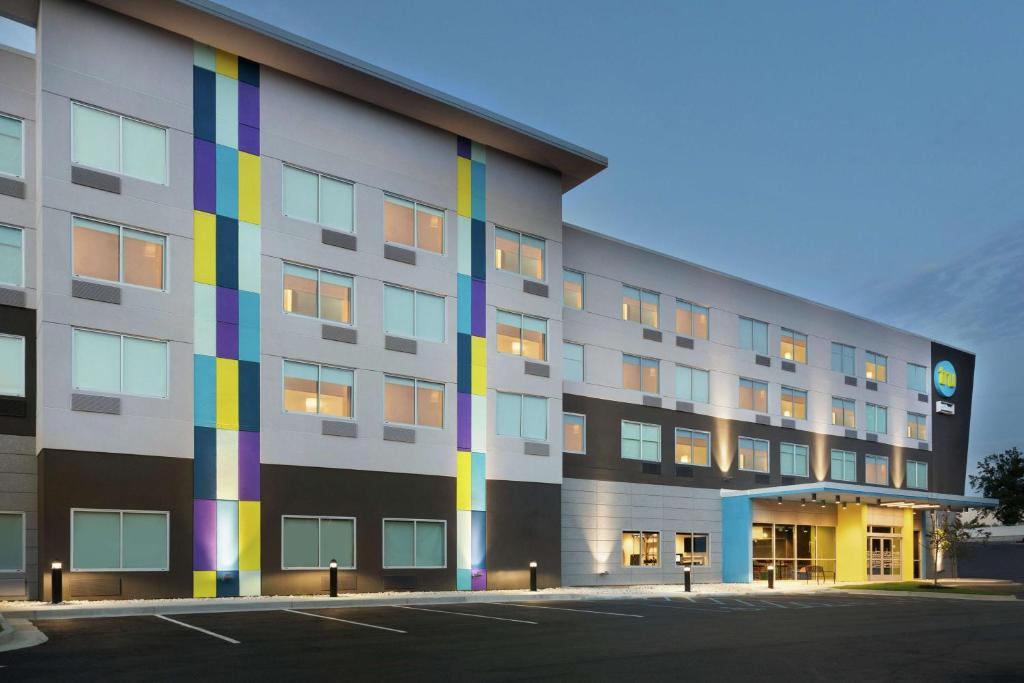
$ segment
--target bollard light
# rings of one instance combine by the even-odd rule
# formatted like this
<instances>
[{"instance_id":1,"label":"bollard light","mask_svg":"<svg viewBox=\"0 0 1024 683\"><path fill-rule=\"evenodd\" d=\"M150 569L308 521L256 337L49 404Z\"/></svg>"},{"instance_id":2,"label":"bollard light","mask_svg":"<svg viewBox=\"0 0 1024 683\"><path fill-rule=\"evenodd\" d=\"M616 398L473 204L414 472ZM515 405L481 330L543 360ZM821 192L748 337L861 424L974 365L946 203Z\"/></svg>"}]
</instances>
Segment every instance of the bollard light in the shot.
<instances>
[{"instance_id":1,"label":"bollard light","mask_svg":"<svg viewBox=\"0 0 1024 683\"><path fill-rule=\"evenodd\" d=\"M51 600L53 604L58 604L63 601L62 578L62 561L53 561L51 564Z\"/></svg>"},{"instance_id":2,"label":"bollard light","mask_svg":"<svg viewBox=\"0 0 1024 683\"><path fill-rule=\"evenodd\" d=\"M769 564L767 567L768 575L768 589L774 589L775 568L773 564Z\"/></svg>"},{"instance_id":3,"label":"bollard light","mask_svg":"<svg viewBox=\"0 0 1024 683\"><path fill-rule=\"evenodd\" d=\"M338 597L338 564L336 560L332 559L329 564L330 590L330 597Z\"/></svg>"},{"instance_id":4,"label":"bollard light","mask_svg":"<svg viewBox=\"0 0 1024 683\"><path fill-rule=\"evenodd\" d=\"M685 592L691 592L691 567L688 565L684 567L684 588Z\"/></svg>"},{"instance_id":5,"label":"bollard light","mask_svg":"<svg viewBox=\"0 0 1024 683\"><path fill-rule=\"evenodd\" d=\"M530 572L530 592L537 592L537 562L532 560L529 564Z\"/></svg>"}]
</instances>

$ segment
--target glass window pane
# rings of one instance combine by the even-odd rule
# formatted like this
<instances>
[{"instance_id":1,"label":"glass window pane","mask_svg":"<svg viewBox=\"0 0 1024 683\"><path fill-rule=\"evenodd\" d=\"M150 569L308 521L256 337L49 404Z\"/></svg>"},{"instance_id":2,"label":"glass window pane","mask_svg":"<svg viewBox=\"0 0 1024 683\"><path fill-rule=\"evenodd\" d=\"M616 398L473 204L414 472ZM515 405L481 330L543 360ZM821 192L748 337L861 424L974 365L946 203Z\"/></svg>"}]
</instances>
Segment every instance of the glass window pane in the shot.
<instances>
[{"instance_id":1,"label":"glass window pane","mask_svg":"<svg viewBox=\"0 0 1024 683\"><path fill-rule=\"evenodd\" d=\"M344 324L352 324L352 307L353 277L346 276L320 271L320 318Z\"/></svg>"},{"instance_id":2,"label":"glass window pane","mask_svg":"<svg viewBox=\"0 0 1024 683\"><path fill-rule=\"evenodd\" d=\"M521 435L522 414L522 395L497 392L496 397L496 409L497 431L498 435L517 437Z\"/></svg>"},{"instance_id":3,"label":"glass window pane","mask_svg":"<svg viewBox=\"0 0 1024 683\"><path fill-rule=\"evenodd\" d=\"M496 342L498 352L521 355L522 351L522 315L516 314L498 310L496 314L496 330L497 338Z\"/></svg>"},{"instance_id":4,"label":"glass window pane","mask_svg":"<svg viewBox=\"0 0 1024 683\"><path fill-rule=\"evenodd\" d=\"M585 420L582 415L563 415L563 450L571 452L585 452Z\"/></svg>"},{"instance_id":5,"label":"glass window pane","mask_svg":"<svg viewBox=\"0 0 1024 683\"><path fill-rule=\"evenodd\" d=\"M0 115L0 173L16 176L23 176L23 128L20 120Z\"/></svg>"},{"instance_id":6,"label":"glass window pane","mask_svg":"<svg viewBox=\"0 0 1024 683\"><path fill-rule=\"evenodd\" d=\"M162 289L164 285L164 266L165 238L161 236L125 228L123 232L124 272L124 282L130 284L158 289Z\"/></svg>"},{"instance_id":7,"label":"glass window pane","mask_svg":"<svg viewBox=\"0 0 1024 683\"><path fill-rule=\"evenodd\" d=\"M104 334L80 330L75 330L73 339L74 347L74 388L103 392L116 393L120 392L120 337L116 335Z\"/></svg>"},{"instance_id":8,"label":"glass window pane","mask_svg":"<svg viewBox=\"0 0 1024 683\"><path fill-rule=\"evenodd\" d=\"M538 280L544 280L544 264L545 242L542 240L524 235L521 238L521 271L524 276Z\"/></svg>"},{"instance_id":9,"label":"glass window pane","mask_svg":"<svg viewBox=\"0 0 1024 683\"><path fill-rule=\"evenodd\" d=\"M641 294L641 322L645 325L656 328L659 323L658 311L659 301L659 296L654 293L643 291Z\"/></svg>"},{"instance_id":10,"label":"glass window pane","mask_svg":"<svg viewBox=\"0 0 1024 683\"><path fill-rule=\"evenodd\" d=\"M23 518L21 514L0 513L0 572L21 572L24 568L24 539Z\"/></svg>"},{"instance_id":11,"label":"glass window pane","mask_svg":"<svg viewBox=\"0 0 1024 683\"><path fill-rule=\"evenodd\" d=\"M707 339L709 332L709 310L705 307L694 305L692 306L693 326L693 330L692 335L698 338Z\"/></svg>"},{"instance_id":12,"label":"glass window pane","mask_svg":"<svg viewBox=\"0 0 1024 683\"><path fill-rule=\"evenodd\" d=\"M123 517L123 567L127 569L143 569L166 570L168 566L168 517L163 514L146 514L124 512Z\"/></svg>"},{"instance_id":13,"label":"glass window pane","mask_svg":"<svg viewBox=\"0 0 1024 683\"><path fill-rule=\"evenodd\" d=\"M523 341L522 354L524 357L536 360L546 360L546 349L547 321L526 316L523 316Z\"/></svg>"},{"instance_id":14,"label":"glass window pane","mask_svg":"<svg viewBox=\"0 0 1024 683\"><path fill-rule=\"evenodd\" d=\"M417 385L416 407L417 411L417 425L443 428L443 417L444 385L420 381Z\"/></svg>"},{"instance_id":15,"label":"glass window pane","mask_svg":"<svg viewBox=\"0 0 1024 683\"><path fill-rule=\"evenodd\" d=\"M643 359L642 364L642 383L643 391L649 393L659 393L659 365L658 361L651 359Z\"/></svg>"},{"instance_id":16,"label":"glass window pane","mask_svg":"<svg viewBox=\"0 0 1024 683\"><path fill-rule=\"evenodd\" d=\"M347 232L351 232L353 228L353 188L351 184L322 176L320 180L319 209L319 222L324 225Z\"/></svg>"},{"instance_id":17,"label":"glass window pane","mask_svg":"<svg viewBox=\"0 0 1024 683\"><path fill-rule=\"evenodd\" d=\"M282 560L284 568L313 568L319 566L318 545L319 540L318 523L317 519L286 517L282 521L283 526L282 553Z\"/></svg>"},{"instance_id":18,"label":"glass window pane","mask_svg":"<svg viewBox=\"0 0 1024 683\"><path fill-rule=\"evenodd\" d=\"M709 372L704 370L693 369L691 374L692 388L691 400L696 402L709 403Z\"/></svg>"},{"instance_id":19,"label":"glass window pane","mask_svg":"<svg viewBox=\"0 0 1024 683\"><path fill-rule=\"evenodd\" d=\"M125 118L123 122L123 174L135 177L148 181L162 184L166 183L166 131L162 128Z\"/></svg>"},{"instance_id":20,"label":"glass window pane","mask_svg":"<svg viewBox=\"0 0 1024 683\"><path fill-rule=\"evenodd\" d=\"M637 439L627 439L624 435L621 441L621 457L629 459L640 459L641 455L640 441Z\"/></svg>"},{"instance_id":21,"label":"glass window pane","mask_svg":"<svg viewBox=\"0 0 1024 683\"><path fill-rule=\"evenodd\" d=\"M318 369L316 365L286 361L284 361L284 407L285 411L314 414L318 411L317 393Z\"/></svg>"},{"instance_id":22,"label":"glass window pane","mask_svg":"<svg viewBox=\"0 0 1024 683\"><path fill-rule=\"evenodd\" d=\"M385 285L384 290L384 333L413 338L415 334L414 302L415 296L414 291Z\"/></svg>"},{"instance_id":23,"label":"glass window pane","mask_svg":"<svg viewBox=\"0 0 1024 683\"><path fill-rule=\"evenodd\" d=\"M317 270L285 263L284 268L283 301L283 309L287 312L313 317L317 317Z\"/></svg>"},{"instance_id":24,"label":"glass window pane","mask_svg":"<svg viewBox=\"0 0 1024 683\"><path fill-rule=\"evenodd\" d=\"M119 172L120 150L119 117L105 112L75 104L73 108L73 143L72 160L76 163L113 172Z\"/></svg>"},{"instance_id":25,"label":"glass window pane","mask_svg":"<svg viewBox=\"0 0 1024 683\"><path fill-rule=\"evenodd\" d=\"M0 335L0 395L25 397L25 341L23 337L15 336Z\"/></svg>"},{"instance_id":26,"label":"glass window pane","mask_svg":"<svg viewBox=\"0 0 1024 683\"><path fill-rule=\"evenodd\" d=\"M385 377L384 396L385 405L384 410L385 421L400 424L415 424L415 382L409 379L389 376Z\"/></svg>"},{"instance_id":27,"label":"glass window pane","mask_svg":"<svg viewBox=\"0 0 1024 683\"><path fill-rule=\"evenodd\" d=\"M642 439L646 441L660 441L660 427L656 425L642 424Z\"/></svg>"},{"instance_id":28,"label":"glass window pane","mask_svg":"<svg viewBox=\"0 0 1024 683\"><path fill-rule=\"evenodd\" d=\"M563 271L563 306L577 310L581 310L583 306L583 274L572 271Z\"/></svg>"},{"instance_id":29,"label":"glass window pane","mask_svg":"<svg viewBox=\"0 0 1024 683\"><path fill-rule=\"evenodd\" d=\"M677 301L676 310L676 333L686 336L691 336L693 327L692 311L690 303Z\"/></svg>"},{"instance_id":30,"label":"glass window pane","mask_svg":"<svg viewBox=\"0 0 1024 683\"><path fill-rule=\"evenodd\" d=\"M438 210L423 206L417 206L416 217L417 239L417 246L422 249L436 253L443 253L443 241L444 213Z\"/></svg>"},{"instance_id":31,"label":"glass window pane","mask_svg":"<svg viewBox=\"0 0 1024 683\"><path fill-rule=\"evenodd\" d=\"M413 203L393 197L385 197L384 204L384 235L386 241L405 245L410 247L415 246L414 228L415 220Z\"/></svg>"},{"instance_id":32,"label":"glass window pane","mask_svg":"<svg viewBox=\"0 0 1024 683\"><path fill-rule=\"evenodd\" d=\"M116 512L96 512L74 511L72 522L72 568L77 569L120 569L120 514Z\"/></svg>"},{"instance_id":33,"label":"glass window pane","mask_svg":"<svg viewBox=\"0 0 1024 683\"><path fill-rule=\"evenodd\" d=\"M354 566L354 520L322 519L320 523L320 554L319 567L328 567L332 559L337 561L338 567L349 568Z\"/></svg>"},{"instance_id":34,"label":"glass window pane","mask_svg":"<svg viewBox=\"0 0 1024 683\"><path fill-rule=\"evenodd\" d=\"M692 383L693 369L686 367L682 367L676 366L676 388L678 396L686 400L692 400L693 388Z\"/></svg>"},{"instance_id":35,"label":"glass window pane","mask_svg":"<svg viewBox=\"0 0 1024 683\"><path fill-rule=\"evenodd\" d=\"M547 400L541 397L529 396L523 396L523 438L534 439L543 441L547 440Z\"/></svg>"},{"instance_id":36,"label":"glass window pane","mask_svg":"<svg viewBox=\"0 0 1024 683\"><path fill-rule=\"evenodd\" d=\"M445 565L444 549L445 547L444 524L440 522L430 522L418 521L415 525L415 566L420 567L440 567Z\"/></svg>"},{"instance_id":37,"label":"glass window pane","mask_svg":"<svg viewBox=\"0 0 1024 683\"><path fill-rule=\"evenodd\" d=\"M353 371L344 369L322 366L320 370L319 399L319 412L324 415L349 418L353 416L353 388L354 378Z\"/></svg>"},{"instance_id":38,"label":"glass window pane","mask_svg":"<svg viewBox=\"0 0 1024 683\"><path fill-rule=\"evenodd\" d=\"M315 223L318 219L318 175L286 165L283 168L283 196L282 207L284 215L301 220Z\"/></svg>"},{"instance_id":39,"label":"glass window pane","mask_svg":"<svg viewBox=\"0 0 1024 683\"><path fill-rule=\"evenodd\" d=\"M165 342L126 337L123 341L123 392L128 394L163 398L167 396L167 346Z\"/></svg>"},{"instance_id":40,"label":"glass window pane","mask_svg":"<svg viewBox=\"0 0 1024 683\"><path fill-rule=\"evenodd\" d=\"M411 567L415 565L414 550L414 521L403 521L385 520L384 525L384 567Z\"/></svg>"},{"instance_id":41,"label":"glass window pane","mask_svg":"<svg viewBox=\"0 0 1024 683\"><path fill-rule=\"evenodd\" d=\"M520 273L519 242L519 234L499 228L495 228L495 268L499 270L503 270L516 273Z\"/></svg>"},{"instance_id":42,"label":"glass window pane","mask_svg":"<svg viewBox=\"0 0 1024 683\"><path fill-rule=\"evenodd\" d=\"M740 317L738 324L738 337L740 349L753 349L753 328L752 330L753 321Z\"/></svg>"},{"instance_id":43,"label":"glass window pane","mask_svg":"<svg viewBox=\"0 0 1024 683\"><path fill-rule=\"evenodd\" d=\"M640 304L640 291L632 287L623 286L622 319L639 323L641 319Z\"/></svg>"},{"instance_id":44,"label":"glass window pane","mask_svg":"<svg viewBox=\"0 0 1024 683\"><path fill-rule=\"evenodd\" d=\"M435 342L443 342L445 337L445 297L436 296L417 292L415 296L415 329L417 338Z\"/></svg>"},{"instance_id":45,"label":"glass window pane","mask_svg":"<svg viewBox=\"0 0 1024 683\"><path fill-rule=\"evenodd\" d=\"M768 352L767 329L767 325L759 322L754 322L753 327L753 346L754 350L765 354Z\"/></svg>"},{"instance_id":46,"label":"glass window pane","mask_svg":"<svg viewBox=\"0 0 1024 683\"><path fill-rule=\"evenodd\" d=\"M624 438L640 440L640 427L639 423L631 422L622 422L621 426L622 436Z\"/></svg>"},{"instance_id":47,"label":"glass window pane","mask_svg":"<svg viewBox=\"0 0 1024 683\"><path fill-rule=\"evenodd\" d=\"M23 285L23 268L22 241L23 237L22 230L5 226L0 226L0 283L10 284L18 286Z\"/></svg>"},{"instance_id":48,"label":"glass window pane","mask_svg":"<svg viewBox=\"0 0 1024 683\"><path fill-rule=\"evenodd\" d=\"M711 463L709 461L710 453L710 435L705 432L692 432L692 461L694 465L707 466Z\"/></svg>"},{"instance_id":49,"label":"glass window pane","mask_svg":"<svg viewBox=\"0 0 1024 683\"><path fill-rule=\"evenodd\" d=\"M73 223L73 274L116 282L120 280L119 227L100 223L76 217Z\"/></svg>"},{"instance_id":50,"label":"glass window pane","mask_svg":"<svg viewBox=\"0 0 1024 683\"><path fill-rule=\"evenodd\" d=\"M623 387L627 389L637 390L641 390L641 368L640 359L634 356L623 355Z\"/></svg>"}]
</instances>

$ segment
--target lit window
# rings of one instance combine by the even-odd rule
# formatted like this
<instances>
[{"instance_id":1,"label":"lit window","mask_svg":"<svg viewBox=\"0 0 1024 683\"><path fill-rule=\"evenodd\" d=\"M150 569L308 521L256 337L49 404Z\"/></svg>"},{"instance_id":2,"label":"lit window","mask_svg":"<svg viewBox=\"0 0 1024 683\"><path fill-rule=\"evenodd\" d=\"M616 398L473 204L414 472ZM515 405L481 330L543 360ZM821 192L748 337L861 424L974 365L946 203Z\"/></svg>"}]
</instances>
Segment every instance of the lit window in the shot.
<instances>
[{"instance_id":1,"label":"lit window","mask_svg":"<svg viewBox=\"0 0 1024 683\"><path fill-rule=\"evenodd\" d=\"M339 569L353 569L355 565L355 520L350 518L292 516L287 515L282 517L282 569L317 569L329 567L332 560L336 562Z\"/></svg>"},{"instance_id":2,"label":"lit window","mask_svg":"<svg viewBox=\"0 0 1024 683\"><path fill-rule=\"evenodd\" d=\"M545 276L545 240L510 230L495 227L495 269L515 273L534 280L543 280Z\"/></svg>"},{"instance_id":3,"label":"lit window","mask_svg":"<svg viewBox=\"0 0 1024 683\"><path fill-rule=\"evenodd\" d=\"M767 403L768 385L766 383L744 378L739 378L739 408L751 410L762 413L767 413Z\"/></svg>"},{"instance_id":4,"label":"lit window","mask_svg":"<svg viewBox=\"0 0 1024 683\"><path fill-rule=\"evenodd\" d=\"M25 514L20 512L0 512L0 572L8 572L23 573L25 569Z\"/></svg>"},{"instance_id":5,"label":"lit window","mask_svg":"<svg viewBox=\"0 0 1024 683\"><path fill-rule=\"evenodd\" d=\"M440 254L444 252L444 212L440 210L411 201L392 196L384 195L384 233L385 241Z\"/></svg>"},{"instance_id":6,"label":"lit window","mask_svg":"<svg viewBox=\"0 0 1024 683\"><path fill-rule=\"evenodd\" d=\"M676 534L675 548L676 564L680 566L707 566L709 562L709 534L699 533L681 532Z\"/></svg>"},{"instance_id":7,"label":"lit window","mask_svg":"<svg viewBox=\"0 0 1024 683\"><path fill-rule=\"evenodd\" d=\"M675 464L681 464L703 466L710 466L710 433L705 431L675 428Z\"/></svg>"},{"instance_id":8,"label":"lit window","mask_svg":"<svg viewBox=\"0 0 1024 683\"><path fill-rule=\"evenodd\" d=\"M807 415L807 403L808 395L806 391L783 386L781 390L781 409L783 417L798 419L806 419Z\"/></svg>"},{"instance_id":9,"label":"lit window","mask_svg":"<svg viewBox=\"0 0 1024 683\"><path fill-rule=\"evenodd\" d=\"M582 310L584 305L584 274L579 272L566 269L563 270L563 304L565 307L577 310Z\"/></svg>"},{"instance_id":10,"label":"lit window","mask_svg":"<svg viewBox=\"0 0 1024 683\"><path fill-rule=\"evenodd\" d=\"M927 419L925 415L912 413L907 413L907 438L922 441L926 441L928 437L927 434Z\"/></svg>"},{"instance_id":11,"label":"lit window","mask_svg":"<svg viewBox=\"0 0 1024 683\"><path fill-rule=\"evenodd\" d=\"M22 177L24 173L23 161L24 147L23 139L24 129L22 120L6 115L0 115L0 174L18 177Z\"/></svg>"},{"instance_id":12,"label":"lit window","mask_svg":"<svg viewBox=\"0 0 1024 683\"><path fill-rule=\"evenodd\" d=\"M353 184L315 172L297 168L286 164L283 168L283 187L282 210L285 216L325 226L347 232L353 232Z\"/></svg>"},{"instance_id":13,"label":"lit window","mask_svg":"<svg viewBox=\"0 0 1024 683\"><path fill-rule=\"evenodd\" d=\"M709 371L685 366L676 366L676 386L678 397L684 400L700 403L709 403Z\"/></svg>"},{"instance_id":14,"label":"lit window","mask_svg":"<svg viewBox=\"0 0 1024 683\"><path fill-rule=\"evenodd\" d=\"M709 308L686 301L676 299L676 333L688 337L707 339L709 334Z\"/></svg>"},{"instance_id":15,"label":"lit window","mask_svg":"<svg viewBox=\"0 0 1024 683\"><path fill-rule=\"evenodd\" d=\"M563 342L563 353L562 357L563 365L563 377L565 381L584 382L584 349L583 345L570 342Z\"/></svg>"},{"instance_id":16,"label":"lit window","mask_svg":"<svg viewBox=\"0 0 1024 683\"><path fill-rule=\"evenodd\" d=\"M659 293L628 286L623 284L622 318L629 321L638 322L648 327L657 328L659 321Z\"/></svg>"},{"instance_id":17,"label":"lit window","mask_svg":"<svg viewBox=\"0 0 1024 683\"><path fill-rule=\"evenodd\" d=\"M656 462L661 462L661 429L659 425L627 421L623 420L621 424L621 439L620 450L622 458Z\"/></svg>"},{"instance_id":18,"label":"lit window","mask_svg":"<svg viewBox=\"0 0 1024 683\"><path fill-rule=\"evenodd\" d=\"M585 454L586 452L586 416L581 414L567 413L563 413L563 452Z\"/></svg>"},{"instance_id":19,"label":"lit window","mask_svg":"<svg viewBox=\"0 0 1024 683\"><path fill-rule=\"evenodd\" d=\"M658 567L660 563L660 533L656 531L622 531L623 566L630 567Z\"/></svg>"},{"instance_id":20,"label":"lit window","mask_svg":"<svg viewBox=\"0 0 1024 683\"><path fill-rule=\"evenodd\" d=\"M156 183L165 184L167 175L167 152L166 129L134 119L77 103L72 104L72 161L75 163Z\"/></svg>"},{"instance_id":21,"label":"lit window","mask_svg":"<svg viewBox=\"0 0 1024 683\"><path fill-rule=\"evenodd\" d=\"M865 354L865 377L870 380L881 382L887 382L887 357L868 351Z\"/></svg>"},{"instance_id":22,"label":"lit window","mask_svg":"<svg viewBox=\"0 0 1024 683\"><path fill-rule=\"evenodd\" d=\"M782 475L808 477L808 447L804 445L788 443L780 443L780 470Z\"/></svg>"},{"instance_id":23,"label":"lit window","mask_svg":"<svg viewBox=\"0 0 1024 683\"><path fill-rule=\"evenodd\" d=\"M385 334L434 342L443 342L445 338L445 297L387 284L384 287L384 328Z\"/></svg>"},{"instance_id":24,"label":"lit window","mask_svg":"<svg viewBox=\"0 0 1024 683\"><path fill-rule=\"evenodd\" d=\"M23 233L21 229L8 226L0 225L0 283L18 286L23 286L24 265L23 250Z\"/></svg>"},{"instance_id":25,"label":"lit window","mask_svg":"<svg viewBox=\"0 0 1024 683\"><path fill-rule=\"evenodd\" d=\"M283 311L290 313L307 316L344 324L352 324L353 298L353 277L308 267L285 263L283 285Z\"/></svg>"},{"instance_id":26,"label":"lit window","mask_svg":"<svg viewBox=\"0 0 1024 683\"><path fill-rule=\"evenodd\" d=\"M855 401L848 399L832 397L832 424L849 428L856 428Z\"/></svg>"},{"instance_id":27,"label":"lit window","mask_svg":"<svg viewBox=\"0 0 1024 683\"><path fill-rule=\"evenodd\" d=\"M284 361L284 376L283 391L284 409L288 412L304 413L346 418L353 417L354 370L293 361Z\"/></svg>"},{"instance_id":28,"label":"lit window","mask_svg":"<svg viewBox=\"0 0 1024 683\"><path fill-rule=\"evenodd\" d=\"M883 486L889 486L889 481L888 469L889 461L888 457L873 455L865 455L865 483Z\"/></svg>"},{"instance_id":29,"label":"lit window","mask_svg":"<svg viewBox=\"0 0 1024 683\"><path fill-rule=\"evenodd\" d=\"M831 478L834 480L855 482L857 479L857 471L856 452L833 449L831 451Z\"/></svg>"},{"instance_id":30,"label":"lit window","mask_svg":"<svg viewBox=\"0 0 1024 683\"><path fill-rule=\"evenodd\" d=\"M780 354L781 358L804 364L807 362L807 335L782 327L780 341Z\"/></svg>"},{"instance_id":31,"label":"lit window","mask_svg":"<svg viewBox=\"0 0 1024 683\"><path fill-rule=\"evenodd\" d=\"M909 389L922 393L927 393L927 384L926 380L927 372L927 368L923 366L911 363L907 363L907 385Z\"/></svg>"},{"instance_id":32,"label":"lit window","mask_svg":"<svg viewBox=\"0 0 1024 683\"><path fill-rule=\"evenodd\" d=\"M77 329L73 330L73 373L75 389L108 393L160 398L167 398L167 342L115 334Z\"/></svg>"},{"instance_id":33,"label":"lit window","mask_svg":"<svg viewBox=\"0 0 1024 683\"><path fill-rule=\"evenodd\" d=\"M26 388L25 349L25 337L19 336L0 334L0 396L24 397Z\"/></svg>"},{"instance_id":34,"label":"lit window","mask_svg":"<svg viewBox=\"0 0 1024 683\"><path fill-rule=\"evenodd\" d=\"M928 489L928 463L921 461L908 460L906 464L907 484L907 488L924 489Z\"/></svg>"},{"instance_id":35,"label":"lit window","mask_svg":"<svg viewBox=\"0 0 1024 683\"><path fill-rule=\"evenodd\" d=\"M384 389L384 416L385 422L396 424L416 425L441 428L443 425L445 388L443 384L410 378L386 375Z\"/></svg>"},{"instance_id":36,"label":"lit window","mask_svg":"<svg viewBox=\"0 0 1024 683\"><path fill-rule=\"evenodd\" d=\"M95 571L110 570L133 571L168 571L169 513L113 510L82 510L72 509L71 514L71 571Z\"/></svg>"},{"instance_id":37,"label":"lit window","mask_svg":"<svg viewBox=\"0 0 1024 683\"><path fill-rule=\"evenodd\" d=\"M652 394L659 394L659 360L623 354L623 388L641 391Z\"/></svg>"},{"instance_id":38,"label":"lit window","mask_svg":"<svg viewBox=\"0 0 1024 683\"><path fill-rule=\"evenodd\" d=\"M744 470L762 473L769 473L769 443L767 440L744 437L739 437L738 441L739 453L739 469Z\"/></svg>"},{"instance_id":39,"label":"lit window","mask_svg":"<svg viewBox=\"0 0 1024 683\"><path fill-rule=\"evenodd\" d=\"M757 353L764 354L768 354L768 327L767 323L743 317L739 317L739 345L741 349L751 350Z\"/></svg>"},{"instance_id":40,"label":"lit window","mask_svg":"<svg viewBox=\"0 0 1024 683\"><path fill-rule=\"evenodd\" d=\"M541 441L547 441L547 399L543 397L500 392L496 392L496 434L503 436L508 436Z\"/></svg>"},{"instance_id":41,"label":"lit window","mask_svg":"<svg viewBox=\"0 0 1024 683\"><path fill-rule=\"evenodd\" d=\"M835 342L832 342L831 349L831 367L833 371L839 372L851 376L855 374L855 348L850 346Z\"/></svg>"},{"instance_id":42,"label":"lit window","mask_svg":"<svg viewBox=\"0 0 1024 683\"><path fill-rule=\"evenodd\" d=\"M73 275L78 276L157 289L164 289L166 237L126 227L74 217L72 223L72 253Z\"/></svg>"},{"instance_id":43,"label":"lit window","mask_svg":"<svg viewBox=\"0 0 1024 683\"><path fill-rule=\"evenodd\" d=\"M517 355L536 360L546 360L547 321L543 319L505 311L497 310L496 315L497 350L501 353Z\"/></svg>"},{"instance_id":44,"label":"lit window","mask_svg":"<svg viewBox=\"0 0 1024 683\"><path fill-rule=\"evenodd\" d=\"M866 431L882 434L887 433L887 407L866 403Z\"/></svg>"},{"instance_id":45,"label":"lit window","mask_svg":"<svg viewBox=\"0 0 1024 683\"><path fill-rule=\"evenodd\" d=\"M383 568L413 569L418 568L442 568L446 566L446 547L447 523L441 520L384 519L383 524Z\"/></svg>"}]
</instances>

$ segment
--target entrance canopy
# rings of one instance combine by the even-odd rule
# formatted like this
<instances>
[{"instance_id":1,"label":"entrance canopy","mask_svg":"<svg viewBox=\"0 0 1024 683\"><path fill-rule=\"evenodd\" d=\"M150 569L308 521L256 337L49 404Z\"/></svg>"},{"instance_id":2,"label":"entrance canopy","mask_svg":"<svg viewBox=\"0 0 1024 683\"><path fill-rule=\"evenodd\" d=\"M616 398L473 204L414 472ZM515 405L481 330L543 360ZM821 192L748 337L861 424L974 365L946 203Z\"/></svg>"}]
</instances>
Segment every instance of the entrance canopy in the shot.
<instances>
[{"instance_id":1,"label":"entrance canopy","mask_svg":"<svg viewBox=\"0 0 1024 683\"><path fill-rule=\"evenodd\" d=\"M945 509L953 511L962 511L969 508L994 508L998 503L997 499L952 494L835 482L825 481L811 483L746 490L721 490L722 499L739 497L749 499L773 499L793 502L812 501L831 503L851 503L860 502L864 504L920 510L927 509Z\"/></svg>"}]
</instances>

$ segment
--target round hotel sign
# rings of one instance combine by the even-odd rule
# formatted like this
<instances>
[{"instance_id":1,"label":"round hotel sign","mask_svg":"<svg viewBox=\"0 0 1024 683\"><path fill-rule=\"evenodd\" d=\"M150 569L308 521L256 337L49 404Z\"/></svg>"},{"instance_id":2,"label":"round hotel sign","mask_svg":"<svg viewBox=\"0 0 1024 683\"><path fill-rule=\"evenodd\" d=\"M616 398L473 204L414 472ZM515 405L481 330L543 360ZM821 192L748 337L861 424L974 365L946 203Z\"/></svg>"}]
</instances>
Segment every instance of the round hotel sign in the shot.
<instances>
[{"instance_id":1,"label":"round hotel sign","mask_svg":"<svg viewBox=\"0 0 1024 683\"><path fill-rule=\"evenodd\" d=\"M956 372L954 367L948 360L944 360L935 365L933 376L934 380L934 385L939 394L947 398L952 396L956 389Z\"/></svg>"}]
</instances>

